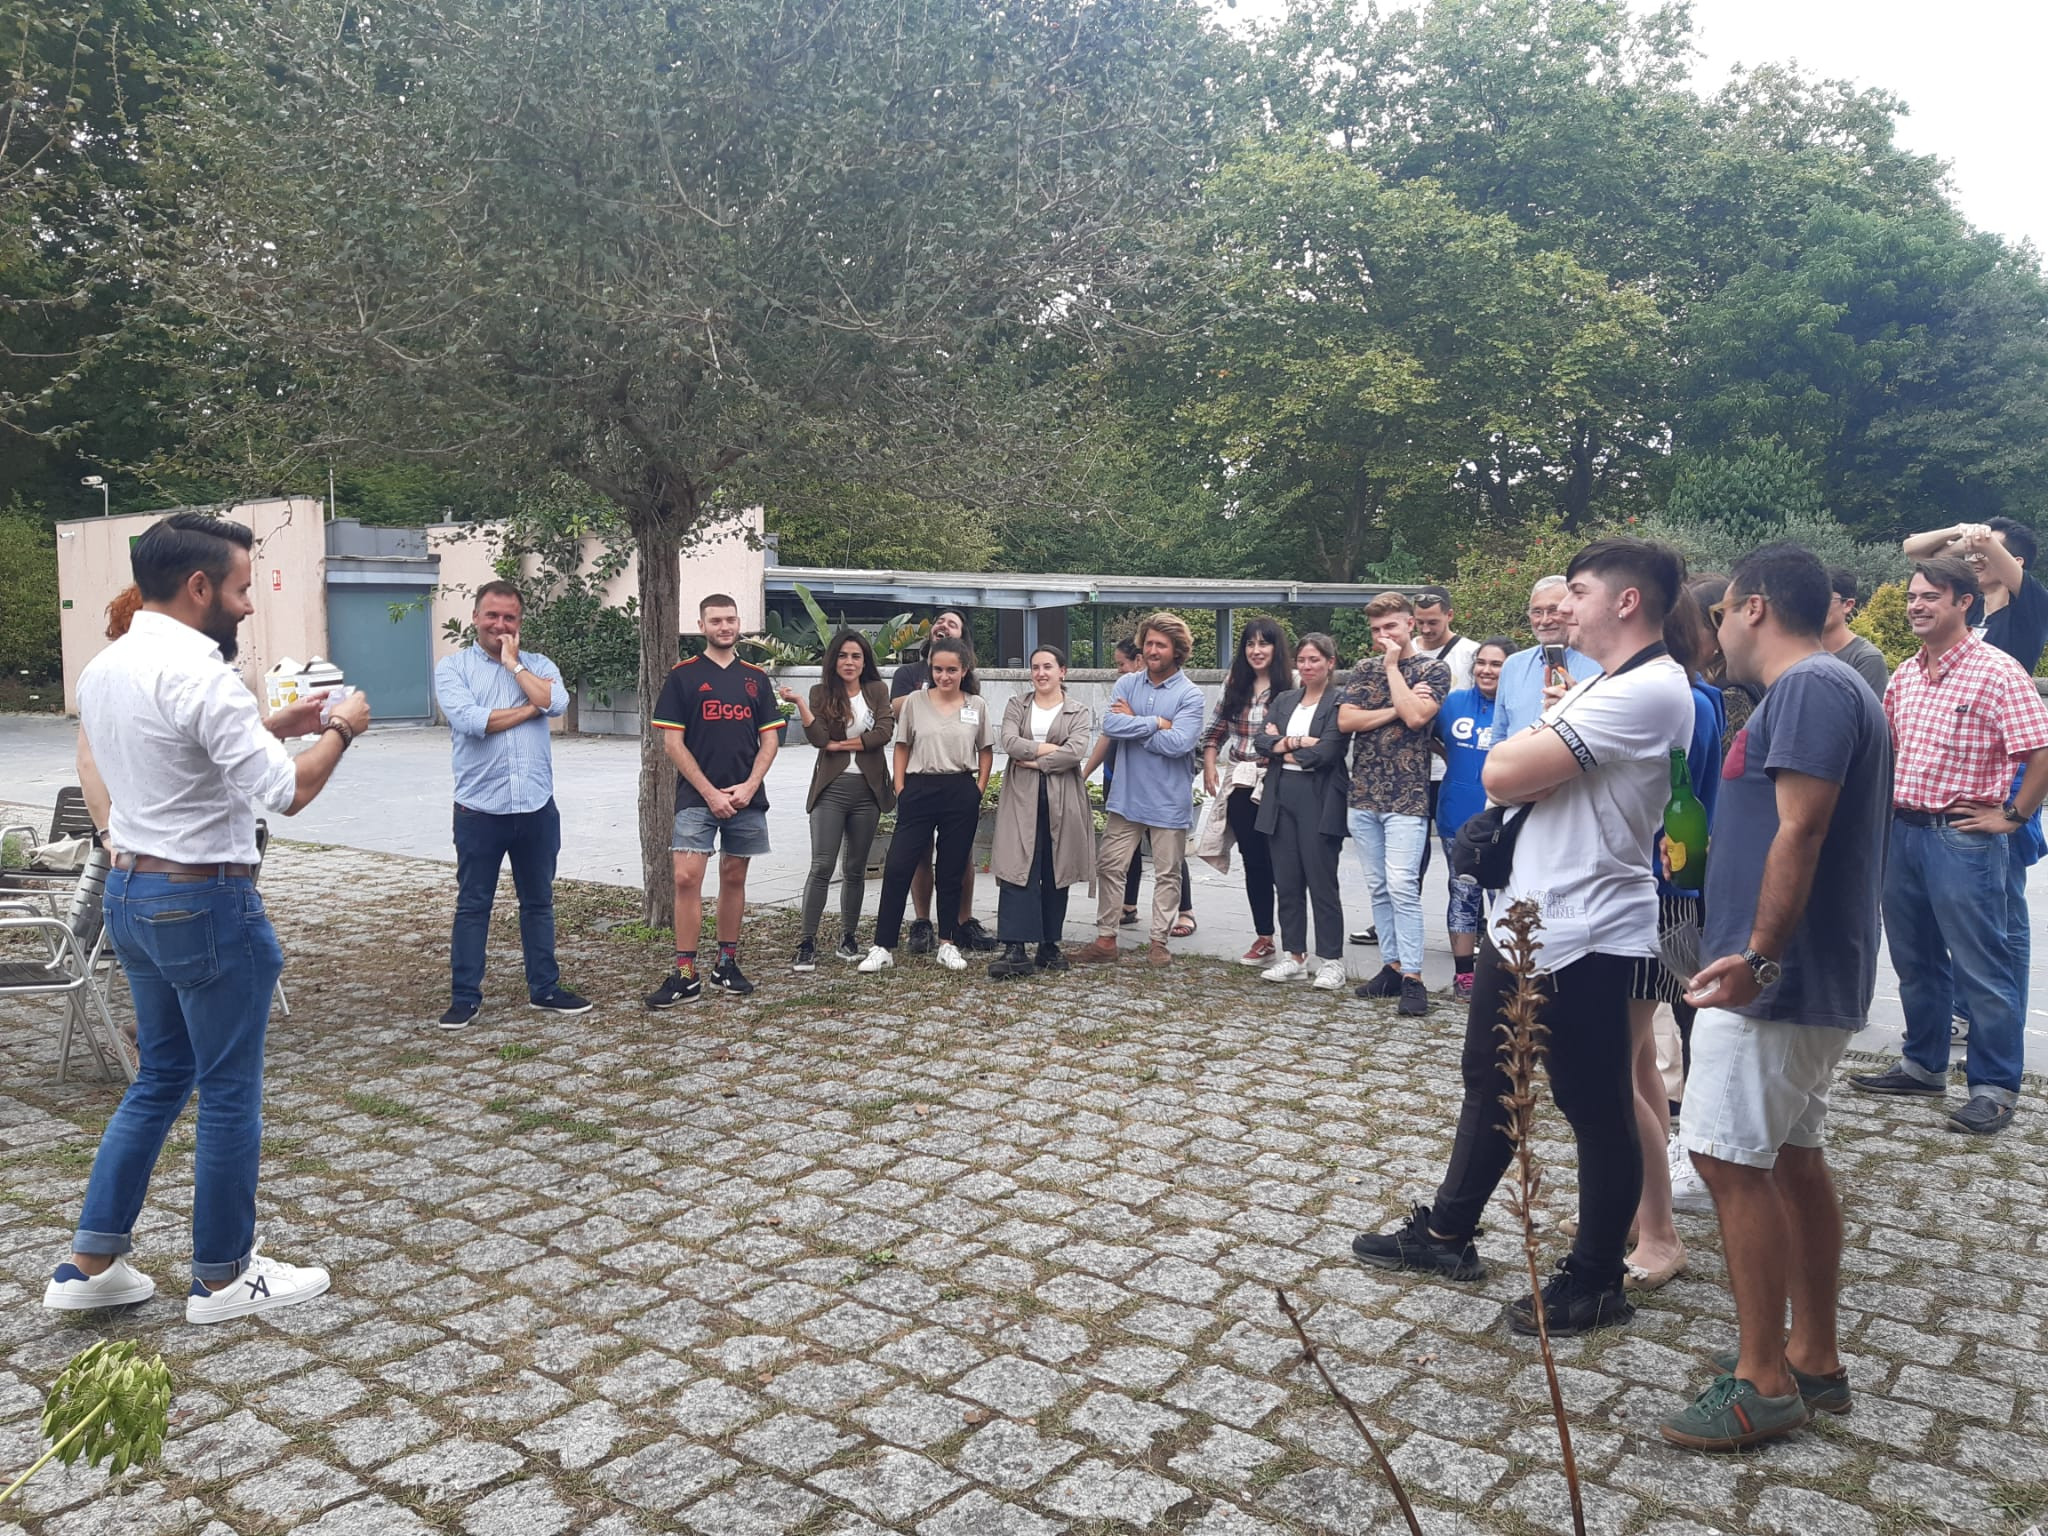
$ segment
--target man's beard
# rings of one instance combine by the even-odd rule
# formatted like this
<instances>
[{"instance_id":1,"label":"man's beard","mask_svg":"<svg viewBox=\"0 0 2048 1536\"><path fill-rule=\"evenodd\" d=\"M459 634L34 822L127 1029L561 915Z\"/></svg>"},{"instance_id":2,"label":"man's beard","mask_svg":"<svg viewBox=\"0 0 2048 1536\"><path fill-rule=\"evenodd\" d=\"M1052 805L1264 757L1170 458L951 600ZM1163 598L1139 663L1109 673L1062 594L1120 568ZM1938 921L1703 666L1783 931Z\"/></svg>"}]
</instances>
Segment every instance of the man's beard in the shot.
<instances>
[{"instance_id":1,"label":"man's beard","mask_svg":"<svg viewBox=\"0 0 2048 1536\"><path fill-rule=\"evenodd\" d=\"M229 616L220 597L217 593L198 628L219 647L224 661L232 664L238 655L238 633L240 620Z\"/></svg>"}]
</instances>

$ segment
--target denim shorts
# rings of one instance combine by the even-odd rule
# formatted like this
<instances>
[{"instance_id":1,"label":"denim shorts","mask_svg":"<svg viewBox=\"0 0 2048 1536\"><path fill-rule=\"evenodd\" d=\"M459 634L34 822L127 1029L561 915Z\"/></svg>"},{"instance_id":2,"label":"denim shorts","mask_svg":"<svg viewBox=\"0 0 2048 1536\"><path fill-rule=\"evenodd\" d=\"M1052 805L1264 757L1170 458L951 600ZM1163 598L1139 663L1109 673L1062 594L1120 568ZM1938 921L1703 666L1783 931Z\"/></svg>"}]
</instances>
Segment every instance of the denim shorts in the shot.
<instances>
[{"instance_id":1,"label":"denim shorts","mask_svg":"<svg viewBox=\"0 0 2048 1536\"><path fill-rule=\"evenodd\" d=\"M727 856L744 858L768 854L770 846L765 807L752 803L722 821L704 806L679 807L675 815L671 843L672 851L709 855L717 847Z\"/></svg>"}]
</instances>

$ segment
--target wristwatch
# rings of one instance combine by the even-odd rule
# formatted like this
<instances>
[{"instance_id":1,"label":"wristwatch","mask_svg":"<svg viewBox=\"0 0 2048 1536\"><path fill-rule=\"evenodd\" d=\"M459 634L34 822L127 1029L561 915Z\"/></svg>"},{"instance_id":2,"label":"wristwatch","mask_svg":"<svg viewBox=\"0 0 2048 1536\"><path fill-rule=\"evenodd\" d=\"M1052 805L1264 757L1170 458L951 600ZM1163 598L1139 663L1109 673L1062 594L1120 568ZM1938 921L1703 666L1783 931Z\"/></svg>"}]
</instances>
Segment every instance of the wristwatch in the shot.
<instances>
[{"instance_id":1,"label":"wristwatch","mask_svg":"<svg viewBox=\"0 0 2048 1536\"><path fill-rule=\"evenodd\" d=\"M529 670L515 657L511 665L512 674L516 677Z\"/></svg>"},{"instance_id":2,"label":"wristwatch","mask_svg":"<svg viewBox=\"0 0 2048 1536\"><path fill-rule=\"evenodd\" d=\"M2006 820L2014 824L2024 824L2029 818L2018 810L2015 802L2009 798L2002 807Z\"/></svg>"},{"instance_id":3,"label":"wristwatch","mask_svg":"<svg viewBox=\"0 0 2048 1536\"><path fill-rule=\"evenodd\" d=\"M1748 965L1758 988L1768 988L1778 982L1782 975L1782 967L1779 961L1765 956L1752 949L1745 949L1742 953L1742 958Z\"/></svg>"}]
</instances>

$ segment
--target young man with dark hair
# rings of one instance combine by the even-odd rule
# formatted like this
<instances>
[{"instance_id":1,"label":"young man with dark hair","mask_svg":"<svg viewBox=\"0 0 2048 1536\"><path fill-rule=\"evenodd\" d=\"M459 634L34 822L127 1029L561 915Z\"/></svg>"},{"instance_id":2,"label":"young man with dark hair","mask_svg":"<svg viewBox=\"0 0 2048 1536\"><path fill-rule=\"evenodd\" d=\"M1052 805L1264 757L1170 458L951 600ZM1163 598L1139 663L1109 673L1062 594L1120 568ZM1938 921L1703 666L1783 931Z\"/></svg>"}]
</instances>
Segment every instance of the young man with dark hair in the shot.
<instances>
[{"instance_id":1,"label":"young man with dark hair","mask_svg":"<svg viewBox=\"0 0 2048 1536\"><path fill-rule=\"evenodd\" d=\"M1378 975L1355 989L1361 998L1398 998L1402 1015L1423 1016L1429 1009L1423 974L1422 862L1429 836L1432 721L1451 689L1451 670L1445 663L1425 658L1416 649L1414 605L1403 594L1382 592L1365 609L1376 649L1360 661L1340 696L1336 726L1351 737L1349 823L1351 838L1371 896L1374 922L1384 963Z\"/></svg>"},{"instance_id":2,"label":"young man with dark hair","mask_svg":"<svg viewBox=\"0 0 2048 1536\"><path fill-rule=\"evenodd\" d=\"M938 942L931 914L935 884L933 863L921 864L912 877L911 900L914 915L904 947L913 955L934 953ZM972 912L976 869L971 851L963 879L955 938L958 949L990 951L998 946ZM890 679L891 707L901 716L900 701L927 688L931 679L927 660L899 664ZM965 639L966 619L959 609L942 609L931 620L928 639ZM979 697L979 682L971 665L961 684L961 692Z\"/></svg>"},{"instance_id":3,"label":"young man with dark hair","mask_svg":"<svg viewBox=\"0 0 2048 1536\"><path fill-rule=\"evenodd\" d=\"M1884 923L1907 1026L1902 1061L1889 1072L1852 1076L1851 1085L1864 1092L1946 1098L1951 1006L1958 993L1971 1021L1967 1071L1970 1099L1947 1118L1952 1129L1990 1135L2010 1125L2022 1080L2026 983L2025 908L2015 870L2023 827L2048 795L2048 712L2031 678L2013 658L1972 634L1968 618L1979 595L1975 571L1962 559L1939 557L1918 561L1908 588L1908 620L1922 648L1895 673L1884 700L1895 746L1894 809L1883 897ZM2017 789L2013 787L2015 765L2024 765Z\"/></svg>"},{"instance_id":4,"label":"young man with dark hair","mask_svg":"<svg viewBox=\"0 0 2048 1536\"><path fill-rule=\"evenodd\" d=\"M701 997L696 948L701 933L703 876L714 847L721 851L717 913L718 960L709 981L715 988L737 996L755 990L738 963L748 861L770 850L763 782L777 752L784 723L767 672L735 655L741 625L736 601L729 595L712 594L698 605L705 650L678 663L668 676L651 721L678 776L672 845L675 921L675 967L645 1005L656 1010Z\"/></svg>"},{"instance_id":5,"label":"young man with dark hair","mask_svg":"<svg viewBox=\"0 0 2048 1536\"><path fill-rule=\"evenodd\" d=\"M1425 586L1414 597L1416 655L1425 660L1443 663L1450 670L1450 687L1444 695L1473 687L1477 642L1454 632L1452 598L1442 586ZM1435 826L1445 766L1442 758L1432 754L1429 765L1428 826ZM1420 872L1425 878L1431 861L1433 839L1425 832Z\"/></svg>"},{"instance_id":6,"label":"young man with dark hair","mask_svg":"<svg viewBox=\"0 0 2048 1536\"><path fill-rule=\"evenodd\" d=\"M130 564L144 603L128 631L87 664L78 682L81 731L111 801L108 839L117 851L104 893L105 924L133 996L139 1070L101 1136L70 1254L46 1286L44 1306L70 1312L136 1304L154 1295L155 1283L128 1263L134 1231L161 1148L196 1088L199 1097L191 1217L193 1245L186 1321L206 1325L312 1299L330 1286L325 1268L288 1265L258 1251L255 1237L265 1036L283 955L256 888L258 853L253 799L277 814L294 815L320 794L352 740L370 725L369 707L360 692L331 703L323 690L262 720L253 695L227 663L236 651L236 629L253 611L250 529L198 513L177 513L148 528L133 544ZM318 731L318 740L291 758L282 741Z\"/></svg>"},{"instance_id":7,"label":"young man with dark hair","mask_svg":"<svg viewBox=\"0 0 2048 1536\"><path fill-rule=\"evenodd\" d=\"M2038 551L2038 539L2033 528L2002 515L1982 524L1964 523L1908 537L1901 546L1908 558L1917 561L1940 556L1959 557L1973 569L1982 598L1972 617L1972 627L1978 638L2015 659L2029 674L2035 671L2048 644L2048 588L2031 574Z\"/></svg>"},{"instance_id":8,"label":"young man with dark hair","mask_svg":"<svg viewBox=\"0 0 2048 1536\"><path fill-rule=\"evenodd\" d=\"M1513 1152L1502 1126L1501 1096L1512 1091L1498 1052L1500 1008L1514 982L1500 958L1501 922L1517 901L1533 902L1542 917L1539 985L1550 1032L1544 1061L1554 1098L1577 1140L1580 1209L1574 1248L1542 1292L1545 1327L1559 1337L1626 1322L1634 1313L1623 1292L1625 1241L1642 1189L1642 1154L1634 1111L1629 1004L1636 963L1657 956L1658 900L1651 853L1668 791L1668 754L1690 742L1695 706L1685 671L1666 653L1661 630L1683 580L1683 562L1668 548L1633 539L1606 539L1585 547L1569 566L1561 617L1603 675L1565 689L1559 686L1539 722L1492 746L1481 776L1488 797L1502 805L1525 806L1511 872L1477 963L1462 1059L1464 1097L1449 1167L1432 1205L1418 1205L1398 1230L1355 1238L1354 1257L1379 1268L1428 1270L1456 1281L1477 1281L1486 1274L1472 1238ZM1510 1306L1511 1330L1533 1335L1538 1322L1526 1297Z\"/></svg>"},{"instance_id":9,"label":"young man with dark hair","mask_svg":"<svg viewBox=\"0 0 2048 1536\"><path fill-rule=\"evenodd\" d=\"M519 649L524 597L514 584L499 579L478 588L472 613L475 642L442 659L435 668L436 699L450 726L454 780L453 824L458 888L451 940L451 1004L438 1021L441 1029L460 1030L480 1014L489 922L502 866L509 856L519 907L520 933L530 1004L536 1010L567 1016L589 1012L592 1004L559 984L552 891L560 845L560 817L553 798L549 719L563 714L569 698L558 668L545 655Z\"/></svg>"},{"instance_id":10,"label":"young man with dark hair","mask_svg":"<svg viewBox=\"0 0 2048 1536\"><path fill-rule=\"evenodd\" d=\"M1890 669L1881 650L1867 639L1851 630L1847 624L1859 604L1859 586L1856 574L1844 567L1827 568L1826 576L1830 589L1830 600L1825 625L1821 634L1821 646L1856 671L1881 702L1890 680Z\"/></svg>"},{"instance_id":11,"label":"young man with dark hair","mask_svg":"<svg viewBox=\"0 0 2048 1536\"><path fill-rule=\"evenodd\" d=\"M1823 630L1840 601L1816 556L1782 543L1757 550L1737 563L1719 608L1718 639L1730 677L1765 690L1725 757L1707 878L1701 970L1689 980L1687 997L1697 1008L1682 1139L1715 1201L1739 1325L1738 1349L1715 1357L1719 1378L1686 1410L1662 1424L1665 1439L1698 1450L1731 1451L1791 1432L1815 1409L1845 1413L1851 1405L1835 1329L1842 1224L1823 1150L1830 1085L1851 1036L1864 1026L1874 991L1893 764L1885 713L1863 682L1824 647Z\"/></svg>"}]
</instances>

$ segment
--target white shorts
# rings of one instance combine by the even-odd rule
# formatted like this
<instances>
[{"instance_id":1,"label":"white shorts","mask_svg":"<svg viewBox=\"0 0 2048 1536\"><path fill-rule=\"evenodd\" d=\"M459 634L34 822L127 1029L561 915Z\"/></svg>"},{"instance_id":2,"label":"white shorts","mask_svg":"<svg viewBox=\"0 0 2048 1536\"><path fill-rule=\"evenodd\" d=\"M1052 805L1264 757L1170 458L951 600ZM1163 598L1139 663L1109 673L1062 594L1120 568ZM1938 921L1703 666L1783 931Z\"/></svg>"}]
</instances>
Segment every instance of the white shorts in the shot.
<instances>
[{"instance_id":1,"label":"white shorts","mask_svg":"<svg viewBox=\"0 0 2048 1536\"><path fill-rule=\"evenodd\" d=\"M1692 1062L1686 1085L1681 1124L1682 1142L1687 1151L1750 1167L1772 1169L1781 1146L1817 1148L1823 1144L1829 1093L1835 1071L1851 1040L1850 1030L1791 1022L1753 1020L1718 1008L1698 1012L1692 1031Z\"/></svg>"}]
</instances>

